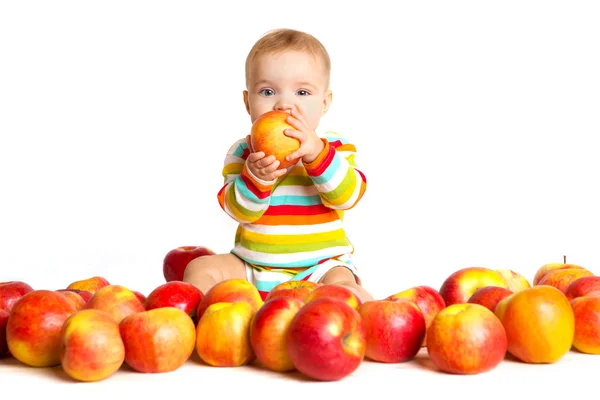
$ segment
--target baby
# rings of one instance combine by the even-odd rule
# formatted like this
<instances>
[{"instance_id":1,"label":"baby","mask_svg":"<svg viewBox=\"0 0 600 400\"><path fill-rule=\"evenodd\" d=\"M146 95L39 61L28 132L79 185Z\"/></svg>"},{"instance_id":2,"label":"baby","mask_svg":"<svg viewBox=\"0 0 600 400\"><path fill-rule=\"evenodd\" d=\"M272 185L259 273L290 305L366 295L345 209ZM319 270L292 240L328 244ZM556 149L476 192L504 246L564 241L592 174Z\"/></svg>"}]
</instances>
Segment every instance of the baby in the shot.
<instances>
[{"instance_id":1,"label":"baby","mask_svg":"<svg viewBox=\"0 0 600 400\"><path fill-rule=\"evenodd\" d=\"M366 190L366 177L355 165L356 148L345 139L329 131L321 138L315 133L321 118L328 112L333 95L329 88L330 58L322 44L311 35L296 30L280 29L268 33L255 43L246 59L246 89L243 93L244 103L252 123L261 115L271 110L284 110L290 114L286 121L295 128L284 131L287 136L298 139L301 145L298 150L288 155L288 160L299 159L295 166L281 169L274 156L253 151L249 135L235 142L226 154L222 172L224 183L217 196L221 208L232 218L239 223L231 253L200 257L191 261L186 268L184 279L206 293L214 284L227 279L246 279L254 284L264 299L273 287L287 280L306 280L319 283L343 285L353 291L363 302L374 299L362 286L356 266L352 262L353 247L342 226L343 214L359 202Z\"/></svg>"}]
</instances>

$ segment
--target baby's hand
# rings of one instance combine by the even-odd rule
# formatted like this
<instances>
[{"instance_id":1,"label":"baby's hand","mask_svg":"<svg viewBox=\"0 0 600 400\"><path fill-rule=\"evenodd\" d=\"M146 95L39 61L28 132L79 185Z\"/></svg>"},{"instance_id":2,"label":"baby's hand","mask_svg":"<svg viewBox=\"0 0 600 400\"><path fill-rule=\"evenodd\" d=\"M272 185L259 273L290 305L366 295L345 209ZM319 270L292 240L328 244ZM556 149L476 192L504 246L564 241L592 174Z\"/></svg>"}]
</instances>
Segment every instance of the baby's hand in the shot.
<instances>
[{"instance_id":1,"label":"baby's hand","mask_svg":"<svg viewBox=\"0 0 600 400\"><path fill-rule=\"evenodd\" d=\"M251 153L250 153L247 159L247 167L254 176L265 181L273 181L286 173L287 169L278 169L280 163L273 155L266 157L264 152L254 152L253 148L252 148L249 135L245 138Z\"/></svg>"}]
</instances>

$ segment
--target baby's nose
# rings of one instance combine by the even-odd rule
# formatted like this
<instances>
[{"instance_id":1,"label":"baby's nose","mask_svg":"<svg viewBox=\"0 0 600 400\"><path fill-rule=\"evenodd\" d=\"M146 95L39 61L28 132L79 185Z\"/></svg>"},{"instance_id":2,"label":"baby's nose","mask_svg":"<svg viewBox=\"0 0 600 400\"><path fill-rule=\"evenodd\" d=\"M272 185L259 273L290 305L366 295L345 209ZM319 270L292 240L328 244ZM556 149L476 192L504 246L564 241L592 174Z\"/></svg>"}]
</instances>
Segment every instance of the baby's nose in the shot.
<instances>
[{"instance_id":1,"label":"baby's nose","mask_svg":"<svg viewBox=\"0 0 600 400\"><path fill-rule=\"evenodd\" d=\"M290 102L284 101L280 101L278 102L277 102L274 108L276 109L274 110L280 110L288 112L292 112L291 111L294 107L292 103Z\"/></svg>"}]
</instances>

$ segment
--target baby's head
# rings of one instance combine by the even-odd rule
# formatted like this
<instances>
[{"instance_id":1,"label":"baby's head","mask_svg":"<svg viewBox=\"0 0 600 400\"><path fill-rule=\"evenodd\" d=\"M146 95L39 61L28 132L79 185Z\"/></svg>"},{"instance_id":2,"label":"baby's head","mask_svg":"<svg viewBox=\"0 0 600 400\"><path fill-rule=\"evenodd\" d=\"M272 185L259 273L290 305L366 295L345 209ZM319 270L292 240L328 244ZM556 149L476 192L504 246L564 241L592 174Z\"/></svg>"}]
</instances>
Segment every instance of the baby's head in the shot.
<instances>
[{"instance_id":1,"label":"baby's head","mask_svg":"<svg viewBox=\"0 0 600 400\"><path fill-rule=\"evenodd\" d=\"M247 57L245 70L246 76L246 89L243 94L246 107L253 123L260 115L272 110L283 110L290 111L295 108L304 118L310 129L316 130L322 116L328 111L333 94L329 88L330 72L330 58L324 46L315 38L307 33L288 29L280 29L269 32L257 41L250 51Z\"/></svg>"}]
</instances>

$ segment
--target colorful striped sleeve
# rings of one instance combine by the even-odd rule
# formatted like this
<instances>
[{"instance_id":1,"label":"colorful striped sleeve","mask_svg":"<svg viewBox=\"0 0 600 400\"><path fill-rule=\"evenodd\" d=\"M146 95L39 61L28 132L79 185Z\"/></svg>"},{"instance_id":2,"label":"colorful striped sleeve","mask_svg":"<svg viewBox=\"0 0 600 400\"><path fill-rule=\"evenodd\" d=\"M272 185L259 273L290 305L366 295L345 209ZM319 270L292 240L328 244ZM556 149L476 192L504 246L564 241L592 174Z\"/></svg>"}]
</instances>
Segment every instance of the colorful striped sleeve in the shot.
<instances>
[{"instance_id":1,"label":"colorful striped sleeve","mask_svg":"<svg viewBox=\"0 0 600 400\"><path fill-rule=\"evenodd\" d=\"M315 184L324 205L337 210L347 210L353 208L363 196L366 189L366 178L363 172L359 170L355 162L356 148L344 138L333 132L328 132L323 140L325 147L322 153L312 162L304 165L307 172Z\"/></svg>"},{"instance_id":2,"label":"colorful striped sleeve","mask_svg":"<svg viewBox=\"0 0 600 400\"><path fill-rule=\"evenodd\" d=\"M217 195L218 201L222 209L231 217L238 222L243 223L250 223L256 221L262 216L269 206L271 193L275 181L269 182L261 180L253 175L246 165L246 160L249 154L249 150L245 139L240 139L229 149L226 155L222 172L224 183Z\"/></svg>"}]
</instances>

